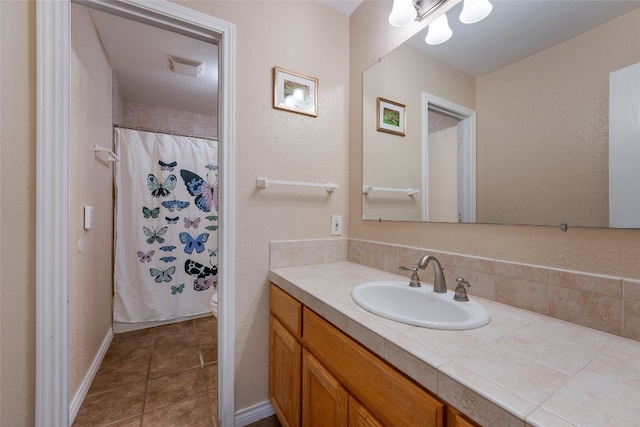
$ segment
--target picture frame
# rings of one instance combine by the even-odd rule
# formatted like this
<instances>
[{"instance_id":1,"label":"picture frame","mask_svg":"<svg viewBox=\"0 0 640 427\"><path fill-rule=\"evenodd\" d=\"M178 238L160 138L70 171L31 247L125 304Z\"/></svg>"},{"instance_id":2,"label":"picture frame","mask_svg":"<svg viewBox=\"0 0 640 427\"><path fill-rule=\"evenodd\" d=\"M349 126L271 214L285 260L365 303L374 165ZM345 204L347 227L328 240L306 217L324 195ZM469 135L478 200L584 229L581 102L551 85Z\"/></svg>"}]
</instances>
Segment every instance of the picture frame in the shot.
<instances>
[{"instance_id":1,"label":"picture frame","mask_svg":"<svg viewBox=\"0 0 640 427\"><path fill-rule=\"evenodd\" d=\"M273 70L273 106L274 108L310 116L317 117L318 113L317 109L318 79L310 76L294 72L274 65Z\"/></svg>"},{"instance_id":2,"label":"picture frame","mask_svg":"<svg viewBox=\"0 0 640 427\"><path fill-rule=\"evenodd\" d=\"M379 97L378 96L376 103L376 125L377 131L389 133L405 137L406 130L406 105L405 105Z\"/></svg>"}]
</instances>

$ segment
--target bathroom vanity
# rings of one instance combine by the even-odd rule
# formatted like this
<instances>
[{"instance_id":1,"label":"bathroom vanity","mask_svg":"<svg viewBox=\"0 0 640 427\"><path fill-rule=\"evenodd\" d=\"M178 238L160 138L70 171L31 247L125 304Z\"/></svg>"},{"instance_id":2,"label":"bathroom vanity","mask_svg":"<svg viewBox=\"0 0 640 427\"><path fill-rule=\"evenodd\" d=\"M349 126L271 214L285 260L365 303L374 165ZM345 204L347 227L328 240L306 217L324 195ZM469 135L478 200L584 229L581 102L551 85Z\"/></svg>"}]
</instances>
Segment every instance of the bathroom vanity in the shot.
<instances>
[{"instance_id":1,"label":"bathroom vanity","mask_svg":"<svg viewBox=\"0 0 640 427\"><path fill-rule=\"evenodd\" d=\"M465 331L442 331L412 326L388 320L365 311L352 300L351 293L355 286L371 280L408 280L401 276L349 262L330 263L271 269L269 276L271 283L270 374L269 397L283 426L315 425L370 426L386 425L427 426L541 426L634 425L640 417L640 363L636 357L640 352L640 343L473 296L490 311L492 321L484 327Z\"/></svg>"}]
</instances>

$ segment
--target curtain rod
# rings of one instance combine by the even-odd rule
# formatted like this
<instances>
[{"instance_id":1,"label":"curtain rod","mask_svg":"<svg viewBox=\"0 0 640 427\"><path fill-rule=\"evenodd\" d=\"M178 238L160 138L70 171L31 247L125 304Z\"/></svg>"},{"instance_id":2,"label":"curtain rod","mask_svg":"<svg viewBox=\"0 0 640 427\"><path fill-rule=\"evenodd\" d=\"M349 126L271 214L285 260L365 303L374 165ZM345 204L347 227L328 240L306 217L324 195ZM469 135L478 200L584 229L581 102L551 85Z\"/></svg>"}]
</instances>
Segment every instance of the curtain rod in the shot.
<instances>
[{"instance_id":1,"label":"curtain rod","mask_svg":"<svg viewBox=\"0 0 640 427\"><path fill-rule=\"evenodd\" d=\"M176 132L161 131L159 130L147 128L129 126L114 124L113 127L116 128L128 129L155 133L159 133L177 136L180 136L192 138L198 138L207 140L218 141L218 138L206 137L194 135L189 135Z\"/></svg>"}]
</instances>

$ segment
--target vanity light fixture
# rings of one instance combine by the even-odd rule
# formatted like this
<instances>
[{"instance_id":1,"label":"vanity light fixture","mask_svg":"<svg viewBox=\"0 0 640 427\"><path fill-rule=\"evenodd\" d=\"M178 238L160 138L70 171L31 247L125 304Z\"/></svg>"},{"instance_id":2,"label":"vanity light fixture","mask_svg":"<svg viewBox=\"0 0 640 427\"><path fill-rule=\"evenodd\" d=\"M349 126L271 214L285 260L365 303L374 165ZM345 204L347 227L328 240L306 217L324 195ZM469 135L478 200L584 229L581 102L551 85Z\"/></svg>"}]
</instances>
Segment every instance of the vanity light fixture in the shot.
<instances>
[{"instance_id":1,"label":"vanity light fixture","mask_svg":"<svg viewBox=\"0 0 640 427\"><path fill-rule=\"evenodd\" d=\"M449 0L394 0L391 12L388 19L391 25L397 27L405 27L415 21L420 21L425 17L433 12L441 5L447 2Z\"/></svg>"},{"instance_id":2,"label":"vanity light fixture","mask_svg":"<svg viewBox=\"0 0 640 427\"><path fill-rule=\"evenodd\" d=\"M428 27L428 32L425 38L425 42L430 45L437 45L443 43L449 39L452 35L452 31L448 24L447 14L443 14L435 19Z\"/></svg>"},{"instance_id":3,"label":"vanity light fixture","mask_svg":"<svg viewBox=\"0 0 640 427\"><path fill-rule=\"evenodd\" d=\"M403 27L408 25L415 21L420 21L425 17L433 13L448 0L394 0L391 13L388 18L390 25L397 27ZM459 17L461 22L466 24L470 24L478 22L487 17L491 12L493 7L489 0L464 0L463 9ZM425 39L426 43L433 45L437 45L446 41L452 36L452 31L448 24L446 13L445 12L428 25L428 33Z\"/></svg>"}]
</instances>

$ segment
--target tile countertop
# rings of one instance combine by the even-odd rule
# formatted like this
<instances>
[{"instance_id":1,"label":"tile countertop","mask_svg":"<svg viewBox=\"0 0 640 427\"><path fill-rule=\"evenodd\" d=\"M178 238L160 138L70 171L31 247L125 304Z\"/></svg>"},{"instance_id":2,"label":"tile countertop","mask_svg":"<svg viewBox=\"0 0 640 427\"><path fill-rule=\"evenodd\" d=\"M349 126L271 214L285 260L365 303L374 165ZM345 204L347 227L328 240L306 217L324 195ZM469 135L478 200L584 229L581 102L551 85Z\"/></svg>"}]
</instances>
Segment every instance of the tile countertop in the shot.
<instances>
[{"instance_id":1,"label":"tile countertop","mask_svg":"<svg viewBox=\"0 0 640 427\"><path fill-rule=\"evenodd\" d=\"M269 274L269 279L307 306L444 400L486 427L518 426L549 427L591 426L604 427L640 426L640 342L623 338L470 295L488 309L492 318L489 324L478 329L463 331L440 331L397 323L372 314L359 307L351 298L351 290L360 283L377 280L408 280L408 278L350 262L331 263L272 269ZM423 282L432 282L423 275Z\"/></svg>"}]
</instances>

